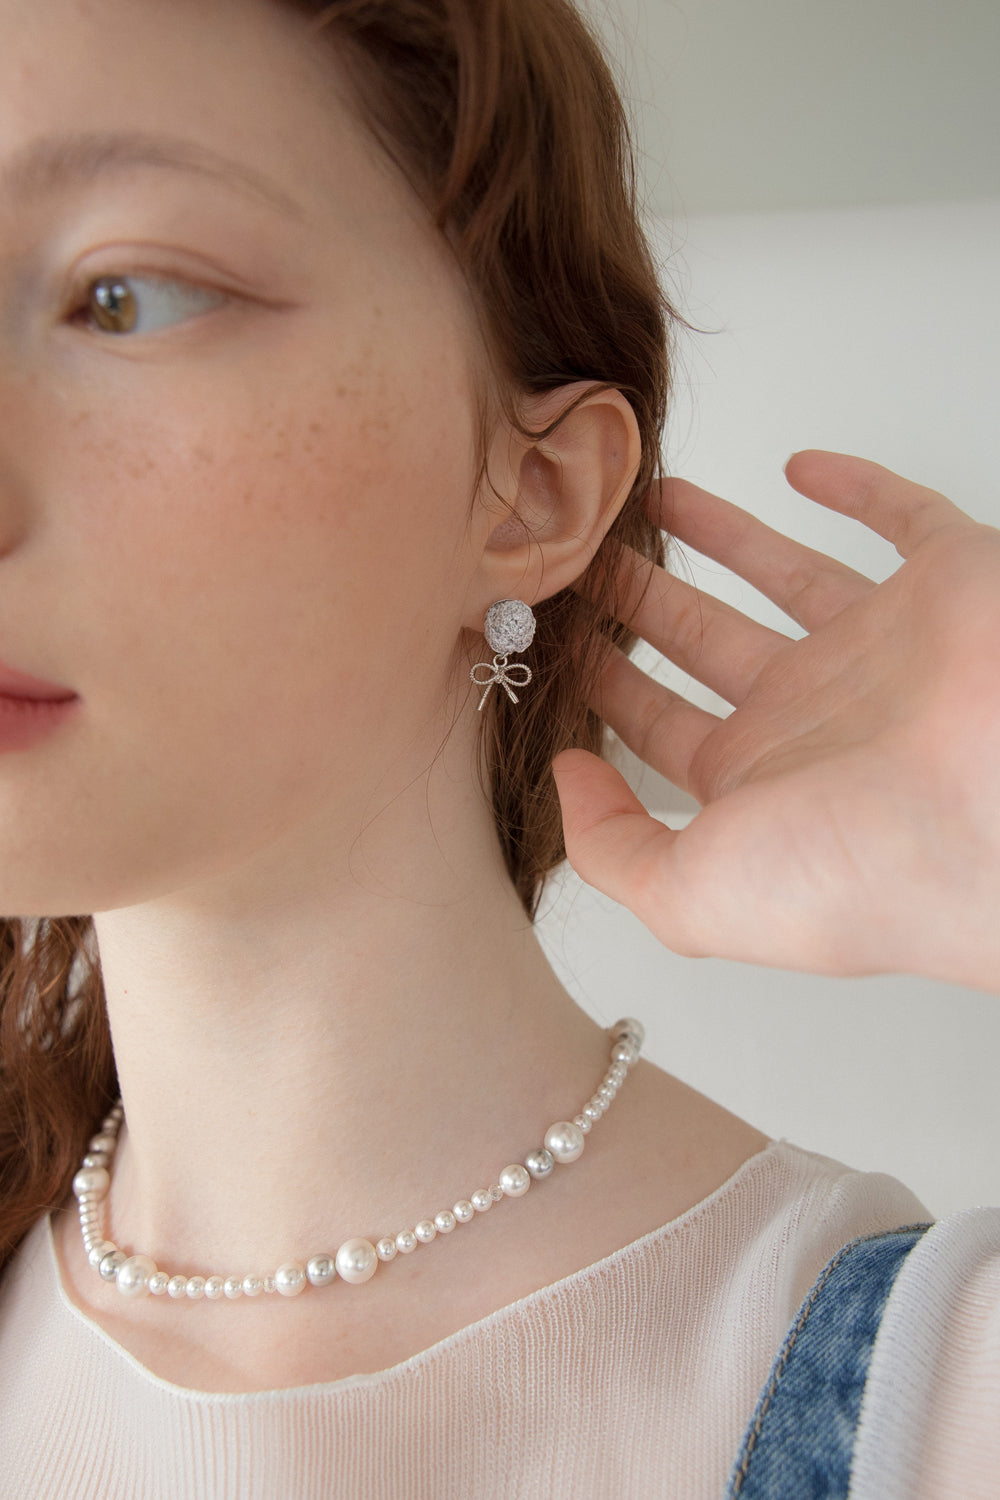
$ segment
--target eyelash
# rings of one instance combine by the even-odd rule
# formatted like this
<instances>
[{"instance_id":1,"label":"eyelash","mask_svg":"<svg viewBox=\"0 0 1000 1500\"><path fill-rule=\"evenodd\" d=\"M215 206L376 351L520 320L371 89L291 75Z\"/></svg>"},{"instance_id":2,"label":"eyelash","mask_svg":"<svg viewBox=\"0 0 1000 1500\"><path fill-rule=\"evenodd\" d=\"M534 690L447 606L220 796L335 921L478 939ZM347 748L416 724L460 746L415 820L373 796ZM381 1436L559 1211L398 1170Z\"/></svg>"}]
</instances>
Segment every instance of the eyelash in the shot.
<instances>
[{"instance_id":1,"label":"eyelash","mask_svg":"<svg viewBox=\"0 0 1000 1500\"><path fill-rule=\"evenodd\" d=\"M67 321L84 327L90 332L120 339L132 335L137 337L191 321L212 307L204 307L198 312L167 321L157 329L145 330L139 328L115 329L103 327L96 318L91 305L94 289L101 284L122 285L133 291L139 287L176 288L196 299L201 298L217 306L231 300L230 294L177 277L150 272L133 272L129 273L108 272L87 278L71 301L72 310ZM142 320L137 313L136 324Z\"/></svg>"}]
</instances>

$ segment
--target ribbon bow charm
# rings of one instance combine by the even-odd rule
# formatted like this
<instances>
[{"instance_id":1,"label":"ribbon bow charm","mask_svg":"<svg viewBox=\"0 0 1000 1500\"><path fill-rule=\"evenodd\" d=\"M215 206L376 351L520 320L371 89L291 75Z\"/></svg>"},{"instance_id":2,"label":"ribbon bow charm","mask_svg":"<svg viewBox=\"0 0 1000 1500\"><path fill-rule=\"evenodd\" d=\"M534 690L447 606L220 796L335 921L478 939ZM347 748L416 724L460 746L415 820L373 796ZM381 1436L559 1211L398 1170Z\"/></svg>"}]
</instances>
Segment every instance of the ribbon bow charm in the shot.
<instances>
[{"instance_id":1,"label":"ribbon bow charm","mask_svg":"<svg viewBox=\"0 0 1000 1500\"><path fill-rule=\"evenodd\" d=\"M481 712L494 683L503 687L512 701L516 704L519 700L513 690L513 686L525 687L532 681L532 671L526 664L517 662L508 666L508 655L495 655L492 664L484 662L478 663L471 669L470 678L478 686L486 686L478 707ZM481 669L490 674L485 678L480 678L476 675ZM522 677L518 678L512 675L517 672L523 673Z\"/></svg>"}]
</instances>

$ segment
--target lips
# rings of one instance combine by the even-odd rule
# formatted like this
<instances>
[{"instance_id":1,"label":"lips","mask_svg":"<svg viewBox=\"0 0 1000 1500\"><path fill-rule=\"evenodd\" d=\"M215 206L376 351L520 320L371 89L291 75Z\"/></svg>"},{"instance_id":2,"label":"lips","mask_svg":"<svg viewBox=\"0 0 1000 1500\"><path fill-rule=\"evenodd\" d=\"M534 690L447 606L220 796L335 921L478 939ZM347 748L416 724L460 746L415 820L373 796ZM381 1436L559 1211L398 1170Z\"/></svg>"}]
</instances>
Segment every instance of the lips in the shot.
<instances>
[{"instance_id":1,"label":"lips","mask_svg":"<svg viewBox=\"0 0 1000 1500\"><path fill-rule=\"evenodd\" d=\"M63 702L71 700L77 696L71 689L47 682L16 670L0 662L0 696L39 702Z\"/></svg>"}]
</instances>

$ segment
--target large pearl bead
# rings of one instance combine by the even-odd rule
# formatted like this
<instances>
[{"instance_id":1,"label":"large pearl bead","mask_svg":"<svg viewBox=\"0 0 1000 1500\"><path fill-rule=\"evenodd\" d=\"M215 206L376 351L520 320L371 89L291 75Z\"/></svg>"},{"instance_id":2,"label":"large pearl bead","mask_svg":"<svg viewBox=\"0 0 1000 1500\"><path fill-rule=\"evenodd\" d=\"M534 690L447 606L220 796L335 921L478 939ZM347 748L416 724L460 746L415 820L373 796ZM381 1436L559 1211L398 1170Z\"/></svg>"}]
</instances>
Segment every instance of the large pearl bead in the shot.
<instances>
[{"instance_id":1,"label":"large pearl bead","mask_svg":"<svg viewBox=\"0 0 1000 1500\"><path fill-rule=\"evenodd\" d=\"M370 1279L378 1267L379 1260L374 1246L366 1238L354 1238L341 1245L336 1254L336 1270L345 1281L354 1284L360 1284Z\"/></svg>"},{"instance_id":2,"label":"large pearl bead","mask_svg":"<svg viewBox=\"0 0 1000 1500\"><path fill-rule=\"evenodd\" d=\"M81 1169L75 1174L72 1185L74 1194L78 1199L89 1193L98 1199L103 1199L108 1193L110 1186L110 1175L105 1167L87 1167Z\"/></svg>"},{"instance_id":3,"label":"large pearl bead","mask_svg":"<svg viewBox=\"0 0 1000 1500\"><path fill-rule=\"evenodd\" d=\"M544 1146L559 1163L567 1164L577 1160L583 1151L585 1142L583 1132L574 1123L567 1121L559 1121L550 1126L544 1138Z\"/></svg>"},{"instance_id":4,"label":"large pearl bead","mask_svg":"<svg viewBox=\"0 0 1000 1500\"><path fill-rule=\"evenodd\" d=\"M150 1295L150 1280L157 1272L155 1261L147 1255L137 1254L128 1258L118 1267L116 1279L119 1292L125 1297L132 1299Z\"/></svg>"}]
</instances>

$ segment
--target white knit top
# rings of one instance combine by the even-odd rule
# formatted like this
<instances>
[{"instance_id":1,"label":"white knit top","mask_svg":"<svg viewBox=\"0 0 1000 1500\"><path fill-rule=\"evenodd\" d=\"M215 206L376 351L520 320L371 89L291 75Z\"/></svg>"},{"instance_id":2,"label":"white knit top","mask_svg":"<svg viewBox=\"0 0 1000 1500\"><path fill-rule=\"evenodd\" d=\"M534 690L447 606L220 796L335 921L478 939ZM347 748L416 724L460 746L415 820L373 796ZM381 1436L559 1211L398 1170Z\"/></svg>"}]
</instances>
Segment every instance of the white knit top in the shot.
<instances>
[{"instance_id":1,"label":"white knit top","mask_svg":"<svg viewBox=\"0 0 1000 1500\"><path fill-rule=\"evenodd\" d=\"M48 1217L38 1221L0 1283L0 1495L11 1500L365 1500L598 1500L695 1500L720 1497L749 1418L791 1318L826 1261L850 1238L931 1218L909 1191L889 1176L863 1173L778 1140L750 1159L717 1192L683 1215L588 1267L500 1309L390 1369L272 1393L218 1394L190 1390L155 1376L71 1303L60 1283Z\"/></svg>"}]
</instances>

